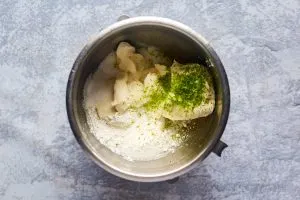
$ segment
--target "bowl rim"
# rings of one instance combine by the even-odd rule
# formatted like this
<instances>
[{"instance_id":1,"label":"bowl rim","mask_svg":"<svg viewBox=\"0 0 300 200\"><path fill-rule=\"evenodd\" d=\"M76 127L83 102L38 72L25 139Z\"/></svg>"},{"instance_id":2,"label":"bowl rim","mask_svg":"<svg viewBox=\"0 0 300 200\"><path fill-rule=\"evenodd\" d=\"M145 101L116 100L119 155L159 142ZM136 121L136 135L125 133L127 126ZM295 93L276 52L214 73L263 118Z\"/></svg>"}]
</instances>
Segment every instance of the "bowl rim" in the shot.
<instances>
[{"instance_id":1,"label":"bowl rim","mask_svg":"<svg viewBox=\"0 0 300 200\"><path fill-rule=\"evenodd\" d=\"M128 18L110 25L88 41L77 57L70 72L66 90L66 106L68 119L73 133L77 141L86 154L99 166L112 174L128 180L144 182L154 182L168 180L175 178L189 171L196 166L197 163L205 159L211 152L220 139L225 129L229 115L230 105L230 90L227 76L223 65L220 59L207 40L198 33L189 27L179 22L167 18L147 16ZM216 137L209 141L206 146L202 151L202 153L198 155L193 159L187 163L173 170L171 170L167 173L162 173L155 176L151 175L137 174L119 170L118 168L108 164L104 161L99 159L89 147L82 137L80 137L81 133L79 126L77 124L76 118L74 114L72 98L74 92L73 88L77 70L87 54L94 46L99 39L110 34L112 32L138 25L143 25L141 24L154 25L159 25L172 28L185 34L199 44L202 44L205 49L210 55L219 71L220 80L223 87L223 97L222 101L223 107L220 120L219 129Z\"/></svg>"}]
</instances>

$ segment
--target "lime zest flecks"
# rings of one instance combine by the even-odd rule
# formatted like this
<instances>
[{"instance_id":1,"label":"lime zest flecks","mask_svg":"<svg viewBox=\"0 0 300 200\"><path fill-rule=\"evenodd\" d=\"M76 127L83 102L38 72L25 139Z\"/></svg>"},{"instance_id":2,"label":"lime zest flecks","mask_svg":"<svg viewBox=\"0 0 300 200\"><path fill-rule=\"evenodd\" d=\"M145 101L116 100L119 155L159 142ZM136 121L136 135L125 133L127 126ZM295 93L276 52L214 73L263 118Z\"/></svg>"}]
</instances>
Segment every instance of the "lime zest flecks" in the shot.
<instances>
[{"instance_id":1,"label":"lime zest flecks","mask_svg":"<svg viewBox=\"0 0 300 200\"><path fill-rule=\"evenodd\" d=\"M188 64L182 65L178 63L174 62L171 69L172 73L171 84L171 93L174 94L172 98L172 104L180 106L186 108L192 109L199 105L203 102L204 98L204 94L206 89L205 83L211 84L212 80L210 75L208 71L204 66L197 64Z\"/></svg>"},{"instance_id":2,"label":"lime zest flecks","mask_svg":"<svg viewBox=\"0 0 300 200\"><path fill-rule=\"evenodd\" d=\"M174 105L179 106L183 108L192 109L198 106L203 102L208 100L204 98L204 94L206 91L206 84L212 85L212 79L207 69L203 66L199 64L188 64L182 65L174 61L173 65L169 68L167 73L163 76L159 77L156 83L156 87L148 88L146 93L150 94L147 102L144 107L148 110L154 110L160 108L167 110L171 110Z\"/></svg>"},{"instance_id":3,"label":"lime zest flecks","mask_svg":"<svg viewBox=\"0 0 300 200\"><path fill-rule=\"evenodd\" d=\"M170 72L168 72L163 76L159 77L154 84L156 85L154 87L146 88L145 89L145 93L150 95L149 96L148 99L149 99L145 105L144 106L148 111L151 110L155 110L159 108L165 101L168 95L168 93L171 87L171 76Z\"/></svg>"}]
</instances>

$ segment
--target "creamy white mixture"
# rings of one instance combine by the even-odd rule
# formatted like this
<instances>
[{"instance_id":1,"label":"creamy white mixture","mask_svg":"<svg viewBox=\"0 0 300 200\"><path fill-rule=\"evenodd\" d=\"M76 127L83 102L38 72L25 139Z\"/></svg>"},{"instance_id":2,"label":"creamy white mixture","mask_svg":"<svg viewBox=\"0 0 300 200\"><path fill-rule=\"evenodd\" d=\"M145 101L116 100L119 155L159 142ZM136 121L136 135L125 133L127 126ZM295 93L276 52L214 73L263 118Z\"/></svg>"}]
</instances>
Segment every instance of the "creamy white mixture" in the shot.
<instances>
[{"instance_id":1,"label":"creamy white mixture","mask_svg":"<svg viewBox=\"0 0 300 200\"><path fill-rule=\"evenodd\" d=\"M199 117L204 117L213 112L214 106L214 92L207 77L204 79L201 74L196 73L204 67L191 64L187 67L182 65L175 61L173 62L165 56L157 48L151 47L138 49L125 42L121 42L116 51L109 54L102 62L95 73L91 75L87 81L84 88L84 106L87 118L87 122L91 131L101 143L114 152L129 160L154 160L162 157L174 151L183 141L179 132L177 125ZM188 94L198 95L199 93L192 90L194 85L202 85L198 91L203 93L202 97L207 101L199 101L196 107L186 106L186 104L177 104L186 101L180 95L186 94L186 88L192 89ZM175 126L166 128L168 121L176 120ZM143 105L151 105L153 109L146 111L148 107ZM198 78L202 78L203 83L199 84L200 83ZM178 88L184 90L178 93ZM192 104L191 99L188 103ZM158 83L162 80L166 81Z\"/></svg>"}]
</instances>

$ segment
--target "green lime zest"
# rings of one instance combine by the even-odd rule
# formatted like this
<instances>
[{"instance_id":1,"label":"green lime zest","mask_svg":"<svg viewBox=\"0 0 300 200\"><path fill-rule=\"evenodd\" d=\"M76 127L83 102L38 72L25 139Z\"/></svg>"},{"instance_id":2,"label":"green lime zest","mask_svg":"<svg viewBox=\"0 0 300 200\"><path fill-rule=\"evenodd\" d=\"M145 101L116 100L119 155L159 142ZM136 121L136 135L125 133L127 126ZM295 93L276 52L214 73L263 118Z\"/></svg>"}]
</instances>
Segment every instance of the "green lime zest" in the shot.
<instances>
[{"instance_id":1,"label":"green lime zest","mask_svg":"<svg viewBox=\"0 0 300 200\"><path fill-rule=\"evenodd\" d=\"M188 110L193 109L208 100L204 96L205 92L207 92L206 83L212 88L212 79L207 68L197 63L187 64L182 65L174 61L173 65L167 69L170 70L164 75L159 77L155 84L155 87L148 88L146 93L149 94L149 101L145 104L145 108L149 110L153 110L161 108L168 110L172 109L175 106L179 106Z\"/></svg>"}]
</instances>

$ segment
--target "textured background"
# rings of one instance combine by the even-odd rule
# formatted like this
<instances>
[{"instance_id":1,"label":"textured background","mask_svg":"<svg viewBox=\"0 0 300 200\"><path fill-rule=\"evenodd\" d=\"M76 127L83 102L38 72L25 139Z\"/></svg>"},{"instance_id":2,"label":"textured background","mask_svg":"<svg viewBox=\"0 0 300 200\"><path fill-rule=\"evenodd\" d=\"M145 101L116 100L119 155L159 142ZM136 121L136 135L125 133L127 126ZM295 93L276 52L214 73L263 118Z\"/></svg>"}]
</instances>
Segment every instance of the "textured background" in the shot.
<instances>
[{"instance_id":1,"label":"textured background","mask_svg":"<svg viewBox=\"0 0 300 200\"><path fill-rule=\"evenodd\" d=\"M197 0L161 1L146 0L74 1L19 1L1 0L0 5L0 165L0 199L31 199L35 200L54 199L78 200L85 199L221 199L231 200L250 199L280 199L289 200L300 199L300 4L299 0L276 1L244 0L221 0L201 1ZM195 169L182 177L176 184L160 183L138 183L126 181L111 175L99 168L86 157L75 140L68 125L65 108L65 91L68 74L75 58L90 36L115 21L123 13L131 16L150 15L169 17L189 25L209 40L221 58L228 74L231 88L232 102L230 118L223 139L230 147L225 150L222 158L211 155Z\"/></svg>"}]
</instances>

